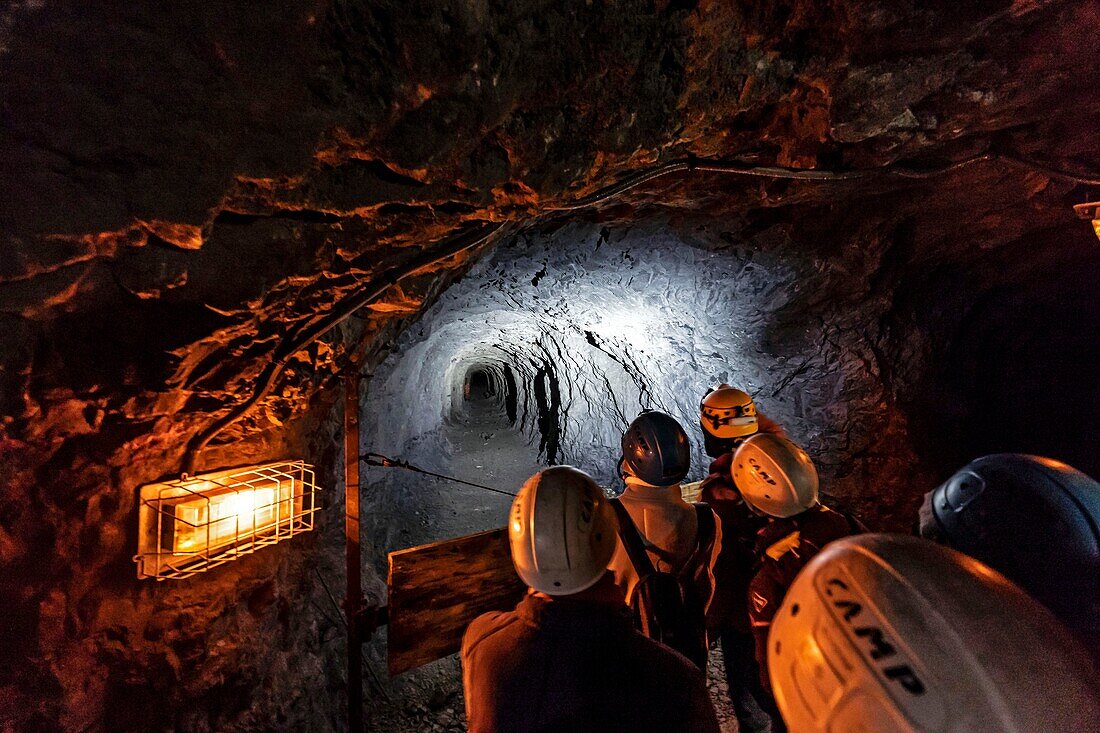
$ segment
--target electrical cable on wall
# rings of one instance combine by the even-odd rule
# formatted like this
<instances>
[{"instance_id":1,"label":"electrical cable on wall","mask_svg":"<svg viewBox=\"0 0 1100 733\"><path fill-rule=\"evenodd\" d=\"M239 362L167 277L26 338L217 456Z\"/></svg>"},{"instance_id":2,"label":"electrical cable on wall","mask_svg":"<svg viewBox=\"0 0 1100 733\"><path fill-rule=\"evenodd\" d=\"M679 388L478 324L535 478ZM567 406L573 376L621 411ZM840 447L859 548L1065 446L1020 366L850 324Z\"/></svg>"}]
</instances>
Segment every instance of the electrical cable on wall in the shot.
<instances>
[{"instance_id":1,"label":"electrical cable on wall","mask_svg":"<svg viewBox=\"0 0 1100 733\"><path fill-rule=\"evenodd\" d=\"M337 303L328 314L304 328L278 348L262 371L250 396L195 436L188 445L181 468L182 474L192 474L199 454L219 433L242 417L267 395L293 355L312 344L361 308L375 301L387 290L401 281L445 260L470 250L485 242L507 226L503 223L493 223L474 233L472 240L463 236L457 237L442 251L432 251L401 265L391 268L372 280L359 292Z\"/></svg>"},{"instance_id":2,"label":"electrical cable on wall","mask_svg":"<svg viewBox=\"0 0 1100 733\"><path fill-rule=\"evenodd\" d=\"M442 474L432 472L413 465L406 461L395 459L376 453L364 453L359 458L368 465L376 467L395 468L403 469L448 481L481 489L498 494L515 497L516 493L507 491Z\"/></svg>"},{"instance_id":3,"label":"electrical cable on wall","mask_svg":"<svg viewBox=\"0 0 1100 733\"><path fill-rule=\"evenodd\" d=\"M632 175L619 182L575 201L551 207L550 211L573 211L599 204L649 181L678 172L708 172L755 177L829 182L865 179L878 176L890 175L917 180L932 178L982 162L1001 162L1079 185L1100 185L1100 178L1076 175L1017 157L996 153L984 153L937 168L921 169L898 165L886 166L882 168L833 171L775 166L753 166L733 161L713 161L695 158L678 159Z\"/></svg>"}]
</instances>

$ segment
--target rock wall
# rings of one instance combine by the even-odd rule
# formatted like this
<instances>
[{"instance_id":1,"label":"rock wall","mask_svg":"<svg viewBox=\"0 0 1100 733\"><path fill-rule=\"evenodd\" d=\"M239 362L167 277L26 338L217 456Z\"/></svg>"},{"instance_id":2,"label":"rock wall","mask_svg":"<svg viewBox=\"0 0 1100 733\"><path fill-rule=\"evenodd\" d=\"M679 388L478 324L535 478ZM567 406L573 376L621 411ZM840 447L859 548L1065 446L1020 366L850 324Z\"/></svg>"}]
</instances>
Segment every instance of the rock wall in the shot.
<instances>
[{"instance_id":1,"label":"rock wall","mask_svg":"<svg viewBox=\"0 0 1100 733\"><path fill-rule=\"evenodd\" d=\"M896 528L908 527L918 491L903 486L918 470L905 427L905 416L893 398L866 337L878 314L823 306L819 297L855 286L851 272L835 259L815 261L791 241L772 236L761 243L731 243L714 231L688 231L654 221L631 229L612 229L599 225L578 225L522 236L503 244L452 287L402 337L372 378L365 410L373 418L364 440L371 449L446 473L451 452L440 444L444 425L462 415L464 384L471 370L487 369L503 387L506 369L516 376L516 425L543 462L579 465L609 487L618 486L616 470L622 430L643 409L662 409L680 420L693 438L693 479L703 477L708 461L699 438L698 403L705 389L725 380L751 392L763 409L809 449L821 467L826 490L862 508L870 521Z\"/></svg>"},{"instance_id":2,"label":"rock wall","mask_svg":"<svg viewBox=\"0 0 1100 733\"><path fill-rule=\"evenodd\" d=\"M646 227L613 230L593 225L567 226L552 233L525 235L502 245L428 309L416 327L405 332L371 382L366 411L377 418L369 443L385 451L431 462L438 453L425 439L463 409L463 386L471 369L489 369L503 386L506 368L516 376L516 423L547 463L566 462L580 465L610 486L614 480L622 430L643 409L660 409L676 416L697 439L698 402L705 389L724 380L740 385L760 399L762 409L783 422L800 440L821 450L823 462L844 463L838 433L868 421L860 413L881 401L882 385L859 359L841 358L828 368L823 339L833 324L786 324L778 328L795 331L794 338L774 334L779 312L803 296L806 261L773 247L730 253L724 240L682 233L652 223ZM708 463L696 438L692 474L699 478ZM784 342L784 353L776 354L767 342Z\"/></svg>"}]
</instances>

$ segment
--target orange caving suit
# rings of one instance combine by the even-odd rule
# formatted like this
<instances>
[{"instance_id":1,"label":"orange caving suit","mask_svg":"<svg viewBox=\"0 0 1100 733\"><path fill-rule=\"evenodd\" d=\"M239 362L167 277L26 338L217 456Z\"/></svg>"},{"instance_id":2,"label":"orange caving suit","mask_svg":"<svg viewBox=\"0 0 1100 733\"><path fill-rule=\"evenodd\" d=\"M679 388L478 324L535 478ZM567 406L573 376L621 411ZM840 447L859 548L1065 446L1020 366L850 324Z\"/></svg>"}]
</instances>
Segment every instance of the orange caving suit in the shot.
<instances>
[{"instance_id":1,"label":"orange caving suit","mask_svg":"<svg viewBox=\"0 0 1100 733\"><path fill-rule=\"evenodd\" d=\"M755 653L760 669L761 681L766 689L770 689L767 670L767 642L772 620L788 589L799 571L829 542L857 533L861 530L858 523L845 515L821 505L789 518L773 519L758 532L756 544L757 567L748 589L748 610L755 642Z\"/></svg>"}]
</instances>

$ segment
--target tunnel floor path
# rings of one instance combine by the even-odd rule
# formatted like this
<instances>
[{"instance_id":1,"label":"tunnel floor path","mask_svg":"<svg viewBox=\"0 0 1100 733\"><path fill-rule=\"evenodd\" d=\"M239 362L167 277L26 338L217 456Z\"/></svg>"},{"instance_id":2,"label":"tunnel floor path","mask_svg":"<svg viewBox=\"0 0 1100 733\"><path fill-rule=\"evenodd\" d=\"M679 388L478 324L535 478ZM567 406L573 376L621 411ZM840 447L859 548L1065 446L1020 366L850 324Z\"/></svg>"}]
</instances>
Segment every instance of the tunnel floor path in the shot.
<instances>
[{"instance_id":1,"label":"tunnel floor path","mask_svg":"<svg viewBox=\"0 0 1100 733\"><path fill-rule=\"evenodd\" d=\"M528 445L524 437L510 426L502 425L500 417L489 410L474 410L463 421L445 425L441 432L449 452L439 463L445 467L440 473L500 489L515 494L532 474L545 466L539 462L537 448ZM419 474L403 472L399 478L414 496L423 498L411 521L393 541L401 545L388 548L392 550L458 537L472 533L504 526L512 497ZM416 464L415 455L408 458Z\"/></svg>"},{"instance_id":2,"label":"tunnel floor path","mask_svg":"<svg viewBox=\"0 0 1100 733\"><path fill-rule=\"evenodd\" d=\"M435 733L466 730L461 669L457 654L386 682L383 646L376 643L374 667L391 700L375 688L367 691L367 718L369 729L391 733ZM546 465L539 461L537 446L531 446L519 432L502 423L498 413L473 407L462 420L445 425L442 436L449 448L441 473L516 493L525 480ZM399 482L415 496L424 497L412 515L393 517L397 525L390 551L504 526L512 498L402 470L387 479ZM729 708L720 654L716 649L711 655L707 682L719 716L722 733L737 733L737 721L726 712ZM396 456L416 463L416 455Z\"/></svg>"},{"instance_id":3,"label":"tunnel floor path","mask_svg":"<svg viewBox=\"0 0 1100 733\"><path fill-rule=\"evenodd\" d=\"M402 489L416 498L412 512L406 511L391 518L395 525L387 552L505 526L511 497L407 471L397 471L385 476L386 481L399 482ZM457 656L444 659L386 682L384 656L376 643L372 650L380 656L373 664L392 701L386 699L380 690L367 688L367 717L369 729L391 733L417 733L466 730L461 671ZM431 463L439 468L437 472L515 493L527 479L542 467L536 446L529 446L523 435L503 421L501 415L488 407L472 407L463 418L444 425L441 436L448 452ZM419 458L415 454L395 456L417 464ZM367 475L367 481L379 481L378 475Z\"/></svg>"}]
</instances>

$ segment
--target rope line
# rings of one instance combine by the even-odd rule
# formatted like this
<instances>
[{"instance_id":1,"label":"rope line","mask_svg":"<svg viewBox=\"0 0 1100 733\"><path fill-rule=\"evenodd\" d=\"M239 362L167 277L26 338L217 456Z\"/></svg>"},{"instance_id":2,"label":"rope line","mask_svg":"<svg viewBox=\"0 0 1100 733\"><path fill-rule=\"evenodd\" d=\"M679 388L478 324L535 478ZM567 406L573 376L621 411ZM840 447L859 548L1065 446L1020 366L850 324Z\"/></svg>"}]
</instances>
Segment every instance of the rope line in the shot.
<instances>
[{"instance_id":1,"label":"rope line","mask_svg":"<svg viewBox=\"0 0 1100 733\"><path fill-rule=\"evenodd\" d=\"M361 455L360 460L371 466L390 468L399 468L441 479L481 489L506 496L515 497L516 493L506 491L442 474L432 472L413 465L406 461L390 458L381 454L368 452Z\"/></svg>"}]
</instances>

